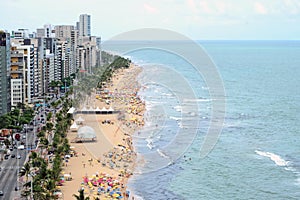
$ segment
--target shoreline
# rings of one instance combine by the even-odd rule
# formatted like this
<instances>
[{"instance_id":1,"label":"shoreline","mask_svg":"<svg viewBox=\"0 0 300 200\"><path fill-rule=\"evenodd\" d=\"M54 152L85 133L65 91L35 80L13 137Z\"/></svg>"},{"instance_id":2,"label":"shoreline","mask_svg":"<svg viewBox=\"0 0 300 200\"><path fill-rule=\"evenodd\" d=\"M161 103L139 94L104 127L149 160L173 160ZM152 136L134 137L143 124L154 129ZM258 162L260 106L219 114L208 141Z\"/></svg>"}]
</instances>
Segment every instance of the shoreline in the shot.
<instances>
[{"instance_id":1,"label":"shoreline","mask_svg":"<svg viewBox=\"0 0 300 200\"><path fill-rule=\"evenodd\" d=\"M99 92L94 90L88 99L86 105L81 105L82 107L89 106L94 108L112 108L120 112L116 114L101 115L91 114L76 114L72 117L75 120L82 117L83 121L79 128L83 126L88 126L94 129L96 134L97 139L93 142L73 143L74 139L77 135L77 131L69 131L67 137L74 153L74 156L65 160L62 174L72 177L65 180L60 188L63 194L63 199L74 199L73 194L79 195L78 191L82 188L86 197L88 196L92 199L100 198L113 199L120 197L124 199L128 199L130 195L127 188L127 184L136 166L138 156L134 148L132 141L132 135L144 125L143 115L145 111L145 103L139 98L137 94L141 87L137 80L137 76L141 73L142 68L131 63L129 68L116 70L112 77L111 81L105 84L105 90L110 92L103 94L99 94Z\"/></svg>"}]
</instances>

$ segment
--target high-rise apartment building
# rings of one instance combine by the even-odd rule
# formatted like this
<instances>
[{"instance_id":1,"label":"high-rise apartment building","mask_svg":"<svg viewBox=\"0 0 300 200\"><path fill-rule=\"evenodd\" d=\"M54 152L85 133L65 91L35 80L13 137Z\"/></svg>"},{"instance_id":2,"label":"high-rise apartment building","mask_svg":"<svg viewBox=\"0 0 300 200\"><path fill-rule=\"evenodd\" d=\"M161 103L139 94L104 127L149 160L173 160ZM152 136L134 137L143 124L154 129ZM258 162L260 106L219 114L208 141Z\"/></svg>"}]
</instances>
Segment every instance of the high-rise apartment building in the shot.
<instances>
[{"instance_id":1,"label":"high-rise apartment building","mask_svg":"<svg viewBox=\"0 0 300 200\"><path fill-rule=\"evenodd\" d=\"M72 25L58 25L56 26L55 27L55 38L56 38L60 40L66 40L71 39L72 31L74 30L74 26Z\"/></svg>"},{"instance_id":2,"label":"high-rise apartment building","mask_svg":"<svg viewBox=\"0 0 300 200\"><path fill-rule=\"evenodd\" d=\"M92 73L92 69L96 66L97 56L96 57L97 50L96 52L97 48L96 37L94 36L90 36L92 37L79 37L78 44L77 52L78 58L78 68L79 70L83 70L89 73Z\"/></svg>"},{"instance_id":3,"label":"high-rise apartment building","mask_svg":"<svg viewBox=\"0 0 300 200\"><path fill-rule=\"evenodd\" d=\"M33 102L34 88L32 82L33 82L34 58L34 49L33 45L22 45L18 44L12 46L11 49L11 105L16 107L18 103L29 104Z\"/></svg>"},{"instance_id":4,"label":"high-rise apartment building","mask_svg":"<svg viewBox=\"0 0 300 200\"><path fill-rule=\"evenodd\" d=\"M46 65L45 70L45 75L44 73L45 77L45 83L44 83L47 90L46 91L50 90L49 89L49 86L52 81L57 81L55 76L56 71L55 67L55 63L54 54L49 52L51 51L48 48L46 51L46 62L45 60Z\"/></svg>"},{"instance_id":5,"label":"high-rise apartment building","mask_svg":"<svg viewBox=\"0 0 300 200\"><path fill-rule=\"evenodd\" d=\"M39 71L38 62L39 58L38 39L34 38L30 38L26 39L22 38L16 39L18 38L11 38L11 46L15 48L12 48L12 53L13 55L13 50L23 52L19 50L21 46L26 47L30 47L28 51L26 49L26 53L30 51L29 60L30 61L26 60L25 60L27 65L28 63L30 66L27 73L28 77L28 83L30 83L29 89L30 95L29 94L30 100L30 102L36 101L37 98L40 97L41 93L41 89L39 87L40 82L39 78L39 74L42 73ZM25 102L25 99L24 98L22 103L28 103L28 101ZM15 79L14 82L16 82ZM14 68L16 67L15 65Z\"/></svg>"},{"instance_id":6,"label":"high-rise apartment building","mask_svg":"<svg viewBox=\"0 0 300 200\"><path fill-rule=\"evenodd\" d=\"M16 31L12 31L11 38L21 39L28 38L29 38L29 30L27 29L19 29Z\"/></svg>"},{"instance_id":7,"label":"high-rise apartment building","mask_svg":"<svg viewBox=\"0 0 300 200\"><path fill-rule=\"evenodd\" d=\"M86 14L82 14L81 16L80 14L79 21L79 36L91 36L91 16Z\"/></svg>"},{"instance_id":8,"label":"high-rise apartment building","mask_svg":"<svg viewBox=\"0 0 300 200\"><path fill-rule=\"evenodd\" d=\"M55 30L53 25L49 24L45 24L43 28L38 28L37 30L36 37L41 38L39 37L54 38L55 36Z\"/></svg>"},{"instance_id":9,"label":"high-rise apartment building","mask_svg":"<svg viewBox=\"0 0 300 200\"><path fill-rule=\"evenodd\" d=\"M41 38L45 37L45 29L43 28L38 28L36 31L36 36L37 38Z\"/></svg>"},{"instance_id":10,"label":"high-rise apartment building","mask_svg":"<svg viewBox=\"0 0 300 200\"><path fill-rule=\"evenodd\" d=\"M75 30L74 26L66 25L60 25L55 27L55 34L58 41L57 40L57 45L61 45L56 49L61 51L62 52L57 52L57 62L59 62L62 64L61 67L61 75L63 75L59 78L65 78L70 76L71 74L76 72L76 55L77 35L78 30ZM61 55L58 54L61 53ZM60 58L61 60L58 59Z\"/></svg>"},{"instance_id":11,"label":"high-rise apartment building","mask_svg":"<svg viewBox=\"0 0 300 200\"><path fill-rule=\"evenodd\" d=\"M10 56L10 34L3 31L0 31L0 116L10 111L11 110L10 101L10 61L11 63Z\"/></svg>"},{"instance_id":12,"label":"high-rise apartment building","mask_svg":"<svg viewBox=\"0 0 300 200\"><path fill-rule=\"evenodd\" d=\"M18 103L31 104L40 101L42 96L47 93L49 84L53 81L62 81L79 70L83 70L89 73L93 73L93 68L101 65L101 60L99 56L101 45L101 37L91 36L91 16L87 14L81 14L76 26L70 25L60 25L54 26L47 24L42 27L37 29L35 33L29 33L28 29L19 29L12 31L11 35L1 32L0 65L0 104L1 114L10 111L10 106L17 106ZM2 112L3 109L8 111Z\"/></svg>"}]
</instances>

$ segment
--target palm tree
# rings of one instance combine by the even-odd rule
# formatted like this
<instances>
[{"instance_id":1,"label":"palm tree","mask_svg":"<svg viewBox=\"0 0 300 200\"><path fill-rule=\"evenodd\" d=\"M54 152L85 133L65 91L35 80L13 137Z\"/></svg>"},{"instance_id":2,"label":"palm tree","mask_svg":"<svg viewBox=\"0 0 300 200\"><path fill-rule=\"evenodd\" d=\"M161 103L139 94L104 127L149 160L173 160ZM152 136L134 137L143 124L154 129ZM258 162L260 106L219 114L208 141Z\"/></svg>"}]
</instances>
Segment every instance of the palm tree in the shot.
<instances>
[{"instance_id":1,"label":"palm tree","mask_svg":"<svg viewBox=\"0 0 300 200\"><path fill-rule=\"evenodd\" d=\"M31 171L31 167L29 162L26 162L19 172L19 175L20 177L25 176L26 178L24 185L23 184L24 190L22 192L22 196L25 196L26 197L30 195L30 189L27 188L30 188L32 179L29 183L28 178L29 176Z\"/></svg>"},{"instance_id":2,"label":"palm tree","mask_svg":"<svg viewBox=\"0 0 300 200\"><path fill-rule=\"evenodd\" d=\"M50 194L48 194L46 190L44 188L42 183L40 182L42 182L42 178L39 178L37 175L34 179L33 184L33 196L34 198L32 199L39 200L45 200L49 199Z\"/></svg>"},{"instance_id":3,"label":"palm tree","mask_svg":"<svg viewBox=\"0 0 300 200\"><path fill-rule=\"evenodd\" d=\"M11 143L9 140L10 139L6 139L5 138L4 143L6 147L7 149Z\"/></svg>"},{"instance_id":4,"label":"palm tree","mask_svg":"<svg viewBox=\"0 0 300 200\"><path fill-rule=\"evenodd\" d=\"M27 162L26 162L19 172L19 175L20 177L25 176L26 178L26 184L28 181L28 177L30 173L30 169L31 167L29 163Z\"/></svg>"},{"instance_id":5,"label":"palm tree","mask_svg":"<svg viewBox=\"0 0 300 200\"><path fill-rule=\"evenodd\" d=\"M76 199L77 200L90 200L90 198L89 197L85 197L84 194L84 190L80 189L79 191L79 195L77 195L73 194L73 195Z\"/></svg>"},{"instance_id":6,"label":"palm tree","mask_svg":"<svg viewBox=\"0 0 300 200\"><path fill-rule=\"evenodd\" d=\"M51 197L53 197L54 190L55 192L56 185L56 181L51 179L51 178L52 177L48 178L44 181L44 187L47 192L48 196L49 197L53 198Z\"/></svg>"}]
</instances>

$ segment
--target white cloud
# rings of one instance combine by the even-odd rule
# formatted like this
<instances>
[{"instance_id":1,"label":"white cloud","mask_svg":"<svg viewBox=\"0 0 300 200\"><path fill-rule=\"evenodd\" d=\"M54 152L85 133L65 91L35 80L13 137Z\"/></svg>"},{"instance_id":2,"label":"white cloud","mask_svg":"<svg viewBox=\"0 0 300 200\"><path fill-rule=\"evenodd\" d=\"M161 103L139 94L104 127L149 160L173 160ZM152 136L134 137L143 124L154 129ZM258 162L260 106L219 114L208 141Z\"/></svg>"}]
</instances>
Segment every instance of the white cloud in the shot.
<instances>
[{"instance_id":1,"label":"white cloud","mask_svg":"<svg viewBox=\"0 0 300 200\"><path fill-rule=\"evenodd\" d=\"M157 13L158 11L159 10L155 7L147 3L144 3L143 6L145 10L149 13L154 14L152 13Z\"/></svg>"},{"instance_id":2,"label":"white cloud","mask_svg":"<svg viewBox=\"0 0 300 200\"><path fill-rule=\"evenodd\" d=\"M129 31L134 29L150 27L157 28L164 28L192 35L197 35L197 30L212 37L216 32L221 31L225 28L244 29L247 24L253 25L265 23L265 27L271 27L269 31L274 31L277 24L293 19L291 29L294 30L296 25L300 24L300 0L244 0L240 1L234 0L153 0L132 0L128 1L108 0L83 0L64 0L3 0L0 12L2 16L9 16L14 13L13 18L9 18L1 21L1 28L10 30L14 30L20 28L28 28L32 31L46 23L59 24L75 24L78 19L80 14L85 13L91 14L92 18L92 34L97 35L101 35L105 38L108 38L123 31ZM254 31L253 35L258 35Z\"/></svg>"},{"instance_id":3,"label":"white cloud","mask_svg":"<svg viewBox=\"0 0 300 200\"><path fill-rule=\"evenodd\" d=\"M255 12L259 14L264 15L268 14L268 12L266 8L263 4L259 2L255 2L254 4L254 8Z\"/></svg>"}]
</instances>

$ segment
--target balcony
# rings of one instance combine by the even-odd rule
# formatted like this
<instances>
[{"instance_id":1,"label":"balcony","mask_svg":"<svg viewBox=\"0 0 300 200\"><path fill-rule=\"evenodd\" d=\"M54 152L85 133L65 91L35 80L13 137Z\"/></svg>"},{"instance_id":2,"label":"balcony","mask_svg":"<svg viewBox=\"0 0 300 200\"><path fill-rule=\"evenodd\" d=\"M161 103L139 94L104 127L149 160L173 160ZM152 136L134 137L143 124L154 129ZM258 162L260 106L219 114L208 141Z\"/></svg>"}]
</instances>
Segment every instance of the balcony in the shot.
<instances>
[{"instance_id":1,"label":"balcony","mask_svg":"<svg viewBox=\"0 0 300 200\"><path fill-rule=\"evenodd\" d=\"M23 57L23 54L21 53L11 53L11 57Z\"/></svg>"},{"instance_id":2,"label":"balcony","mask_svg":"<svg viewBox=\"0 0 300 200\"><path fill-rule=\"evenodd\" d=\"M11 70L11 73L19 73L23 74L23 70L19 70L21 69L17 70Z\"/></svg>"},{"instance_id":3,"label":"balcony","mask_svg":"<svg viewBox=\"0 0 300 200\"><path fill-rule=\"evenodd\" d=\"M11 62L11 65L23 66L23 62Z\"/></svg>"},{"instance_id":4,"label":"balcony","mask_svg":"<svg viewBox=\"0 0 300 200\"><path fill-rule=\"evenodd\" d=\"M11 79L23 79L23 77L21 76L12 76Z\"/></svg>"}]
</instances>

